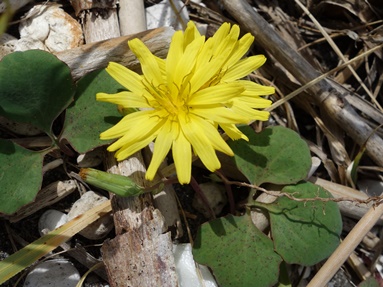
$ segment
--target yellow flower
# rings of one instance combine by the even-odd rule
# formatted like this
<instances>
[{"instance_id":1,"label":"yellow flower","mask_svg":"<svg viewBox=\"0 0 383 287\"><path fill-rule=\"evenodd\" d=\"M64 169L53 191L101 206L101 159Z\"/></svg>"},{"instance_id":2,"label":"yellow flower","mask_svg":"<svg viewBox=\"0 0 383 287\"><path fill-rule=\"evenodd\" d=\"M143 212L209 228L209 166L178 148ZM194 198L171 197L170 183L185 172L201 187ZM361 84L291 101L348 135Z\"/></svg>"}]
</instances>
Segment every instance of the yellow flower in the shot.
<instances>
[{"instance_id":1,"label":"yellow flower","mask_svg":"<svg viewBox=\"0 0 383 287\"><path fill-rule=\"evenodd\" d=\"M128 90L114 94L97 93L97 100L114 103L125 108L139 108L139 110L123 117L120 122L100 135L101 139L120 138L108 147L108 151L117 151L115 155L118 160L123 160L155 140L153 156L146 174L148 181L153 179L161 163L171 148L179 182L183 184L190 183L193 151L211 172L221 168L215 150L234 156L233 152L218 132L218 125L231 139L249 139L234 126L240 123L246 124L253 120L268 120L269 112L257 110L270 106L272 102L259 96L273 94L275 88L263 86L247 80L239 80L261 66L267 59L262 55L243 58L255 38L249 33L239 39L239 27L225 22L213 36L205 41L205 37L201 36L193 22L189 22L185 31L177 31L173 36L166 60L155 57L139 39L133 39L127 43L141 64L143 75L139 75L119 64L110 62L106 70L111 76Z\"/></svg>"}]
</instances>

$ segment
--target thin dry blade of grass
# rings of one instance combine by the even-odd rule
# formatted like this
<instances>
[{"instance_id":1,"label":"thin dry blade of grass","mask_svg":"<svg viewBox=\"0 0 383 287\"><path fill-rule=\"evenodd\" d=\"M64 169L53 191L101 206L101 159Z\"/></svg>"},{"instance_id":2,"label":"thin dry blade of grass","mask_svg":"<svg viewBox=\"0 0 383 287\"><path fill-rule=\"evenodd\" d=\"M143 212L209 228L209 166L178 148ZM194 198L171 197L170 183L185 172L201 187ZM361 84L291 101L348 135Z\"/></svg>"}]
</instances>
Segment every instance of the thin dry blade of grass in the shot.
<instances>
[{"instance_id":1,"label":"thin dry blade of grass","mask_svg":"<svg viewBox=\"0 0 383 287\"><path fill-rule=\"evenodd\" d=\"M322 26L310 12L299 0L294 0L297 5L306 13L316 26L325 38L329 44L338 56L344 63L348 61L347 60L341 51L333 40L328 34ZM351 65L347 65L347 67L351 72L355 78L368 95L370 98L378 108L382 111L383 111L382 107L381 106L373 95L372 93L366 86L360 78L359 76Z\"/></svg>"},{"instance_id":2,"label":"thin dry blade of grass","mask_svg":"<svg viewBox=\"0 0 383 287\"><path fill-rule=\"evenodd\" d=\"M43 236L0 262L0 285L31 265L45 255L56 248L61 244L65 242L80 231L93 222L104 215L108 214L112 210L110 200L109 200L93 208L56 229Z\"/></svg>"},{"instance_id":3,"label":"thin dry blade of grass","mask_svg":"<svg viewBox=\"0 0 383 287\"><path fill-rule=\"evenodd\" d=\"M324 79L328 77L338 71L341 70L355 62L356 62L369 55L383 48L383 44L381 44L359 55L331 70L317 77L289 94L283 98L275 102L269 107L264 110L266 110L271 111L290 100L294 97L318 83Z\"/></svg>"},{"instance_id":4,"label":"thin dry blade of grass","mask_svg":"<svg viewBox=\"0 0 383 287\"><path fill-rule=\"evenodd\" d=\"M341 267L350 255L360 243L366 234L367 234L380 218L383 214L383 204L376 206L372 206L362 219L359 221L339 246L322 267L310 282L307 286L310 287L316 287L325 286L329 281Z\"/></svg>"}]
</instances>

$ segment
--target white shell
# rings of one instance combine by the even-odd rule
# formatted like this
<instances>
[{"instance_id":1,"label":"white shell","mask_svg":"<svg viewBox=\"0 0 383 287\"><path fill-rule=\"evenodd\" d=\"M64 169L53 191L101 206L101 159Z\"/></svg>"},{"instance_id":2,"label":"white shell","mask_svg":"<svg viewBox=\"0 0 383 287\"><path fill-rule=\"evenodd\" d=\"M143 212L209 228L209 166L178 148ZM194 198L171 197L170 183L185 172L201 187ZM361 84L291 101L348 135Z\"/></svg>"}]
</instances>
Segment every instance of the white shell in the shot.
<instances>
[{"instance_id":1,"label":"white shell","mask_svg":"<svg viewBox=\"0 0 383 287\"><path fill-rule=\"evenodd\" d=\"M25 16L26 20L21 22L19 27L20 37L22 39L28 39L33 42L38 46L43 45L47 51L56 52L73 48L78 46L83 42L81 26L78 22L56 5L35 5ZM22 50L22 46L16 50Z\"/></svg>"},{"instance_id":2,"label":"white shell","mask_svg":"<svg viewBox=\"0 0 383 287\"><path fill-rule=\"evenodd\" d=\"M80 279L80 275L78 271L68 260L64 259L54 259L40 263L29 272L24 283L23 287L75 287Z\"/></svg>"},{"instance_id":3,"label":"white shell","mask_svg":"<svg viewBox=\"0 0 383 287\"><path fill-rule=\"evenodd\" d=\"M186 244L181 244L173 245L173 250L178 280L179 286L184 287L203 287L201 286L210 287L216 287L218 286L214 278L207 267L199 264L194 261L192 253L192 248L190 243ZM197 273L196 264L201 272L201 276Z\"/></svg>"},{"instance_id":4,"label":"white shell","mask_svg":"<svg viewBox=\"0 0 383 287\"><path fill-rule=\"evenodd\" d=\"M64 213L56 210L50 209L46 211L45 211L40 218L38 224L38 229L41 236L45 234L47 234L43 231L51 231L59 227L67 222L67 215Z\"/></svg>"},{"instance_id":5,"label":"white shell","mask_svg":"<svg viewBox=\"0 0 383 287\"><path fill-rule=\"evenodd\" d=\"M80 199L75 202L72 207L68 214L68 221L98 205L108 200L106 197L99 195L92 191L88 191L82 195ZM114 225L112 215L107 215L100 218L78 233L89 239L95 240L100 239L106 236L112 229Z\"/></svg>"}]
</instances>

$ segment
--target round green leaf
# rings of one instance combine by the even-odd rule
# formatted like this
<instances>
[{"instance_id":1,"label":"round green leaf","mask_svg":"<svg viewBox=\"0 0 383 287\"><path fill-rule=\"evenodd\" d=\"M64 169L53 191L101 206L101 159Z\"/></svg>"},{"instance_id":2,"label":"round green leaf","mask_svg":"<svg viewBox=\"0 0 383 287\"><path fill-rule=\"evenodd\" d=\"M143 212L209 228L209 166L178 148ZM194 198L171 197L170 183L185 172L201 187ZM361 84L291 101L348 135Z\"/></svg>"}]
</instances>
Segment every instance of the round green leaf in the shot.
<instances>
[{"instance_id":1,"label":"round green leaf","mask_svg":"<svg viewBox=\"0 0 383 287\"><path fill-rule=\"evenodd\" d=\"M18 122L27 122L39 128L51 136L51 127L54 120L70 103L74 94L75 88L71 75L70 70L66 65L50 53L39 50L30 50L25 52L15 52L4 57L0 63L0 77L1 81L0 90L0 114L8 118Z\"/></svg>"},{"instance_id":2,"label":"round green leaf","mask_svg":"<svg viewBox=\"0 0 383 287\"><path fill-rule=\"evenodd\" d=\"M32 201L35 197L40 188L42 180L42 170L43 159L46 152L34 152L23 148L7 140L0 139L0 180L1 184L0 193L0 213L12 214L24 205Z\"/></svg>"},{"instance_id":3,"label":"round green leaf","mask_svg":"<svg viewBox=\"0 0 383 287\"><path fill-rule=\"evenodd\" d=\"M78 153L83 153L92 149L98 146L110 143L111 141L99 140L100 133L115 125L121 118L116 105L114 104L96 101L96 94L100 92L109 93L116 93L124 89L122 86L117 83L114 79L109 76L105 70L99 70L91 73L82 78L79 82L75 97L75 102L67 109L63 132L60 139L66 139Z\"/></svg>"},{"instance_id":4,"label":"round green leaf","mask_svg":"<svg viewBox=\"0 0 383 287\"><path fill-rule=\"evenodd\" d=\"M331 201L324 202L320 201L298 202L285 197L280 197L274 203L270 204L268 209L270 217L271 228L276 252L278 252L287 263L311 266L330 256L339 244L342 227L342 221L340 212L336 203ZM331 198L331 194L321 187L308 182L304 182L293 186L288 186L282 189L282 192L290 193L297 198Z\"/></svg>"},{"instance_id":5,"label":"round green leaf","mask_svg":"<svg viewBox=\"0 0 383 287\"><path fill-rule=\"evenodd\" d=\"M197 236L193 248L193 255L195 260L199 263L211 267L216 278L221 286L229 287L246 286L257 286L271 286L278 281L279 265L281 262L281 257L273 251L273 242L255 227L249 216L236 217L229 214L228 216L211 221L202 225L198 231Z\"/></svg>"},{"instance_id":6,"label":"round green leaf","mask_svg":"<svg viewBox=\"0 0 383 287\"><path fill-rule=\"evenodd\" d=\"M228 142L235 154L235 162L239 170L246 176L250 183L260 186L262 183L287 184L292 184L306 178L311 165L311 158L309 149L306 143L300 138L298 134L291 130L280 126L270 127L260 133L256 133L248 126L244 126L239 129L248 136L249 142L242 140Z\"/></svg>"}]
</instances>

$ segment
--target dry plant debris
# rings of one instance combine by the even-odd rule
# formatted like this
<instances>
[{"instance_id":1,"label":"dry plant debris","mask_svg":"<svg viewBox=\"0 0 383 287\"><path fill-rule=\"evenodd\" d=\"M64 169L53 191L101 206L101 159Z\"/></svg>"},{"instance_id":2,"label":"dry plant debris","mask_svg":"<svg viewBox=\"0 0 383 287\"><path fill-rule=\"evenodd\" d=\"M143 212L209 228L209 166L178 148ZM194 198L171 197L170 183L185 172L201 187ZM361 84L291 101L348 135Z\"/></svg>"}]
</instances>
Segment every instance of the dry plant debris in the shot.
<instances>
[{"instance_id":1,"label":"dry plant debris","mask_svg":"<svg viewBox=\"0 0 383 287\"><path fill-rule=\"evenodd\" d=\"M172 249L173 241L201 244L200 232L212 232L203 224L207 219L192 207L194 189L202 202L209 202L198 187L198 183L219 181L227 190L227 204L219 215L208 204L204 214L211 217L211 226L225 225L230 234L214 248L230 247L237 238L229 222L234 222L247 231L252 224L243 217L235 217L251 211L254 222L255 211L264 208L272 218L258 217L256 224L261 231L243 232L243 245L253 246L254 237L269 247L269 235L278 233L275 229L278 205L289 200L301 208L309 206L316 210L318 218L326 213L337 214L329 205L337 203L343 217L342 242L327 261L321 259L305 269L303 261L293 261L289 264L279 265L282 259L273 252L267 253L271 263L259 272L267 273L277 265L276 272L288 275L291 286L324 286L330 280L346 274L340 286L363 284L368 279L382 282L382 268L381 264L383 211L381 190L383 185L383 63L383 9L379 0L362 1L358 0L332 1L306 0L265 1L261 0L182 1L169 0L162 4L163 13L169 13L166 24L185 28L189 17L209 38L225 22L239 25L241 33L251 33L256 39L248 55L265 54L268 60L262 68L249 75L247 79L266 86L273 86L277 92L269 97L274 103L268 109L271 115L266 123L253 122L250 126L260 138L274 127L283 127L295 132L307 149L302 148L301 173L295 181L306 180L312 195L306 198L300 193L262 181L262 170L250 169L260 177L254 179L236 166L231 158L220 156L222 168L214 175L204 169L198 160L194 159L190 186L176 184L172 160L160 167L161 173L155 180L166 180L155 187L156 195L148 193L132 198L120 197L95 188L112 199L103 205L103 210L89 211L75 223L66 223L49 241L38 234L37 223L44 211L54 208L67 213L79 196L93 187L74 175L79 172L78 155L86 152L93 143L81 138L97 136L99 131L79 131L71 124L81 115L91 118L94 113L109 113L110 120L120 114L111 106L89 107L88 102L80 100L64 114L58 105L53 105L44 120L31 122L40 129L35 136L25 135L19 130L33 130L29 125L19 127L0 116L1 152L10 147L9 140L15 150L27 153L21 146L40 153L33 159L37 166L44 164L44 171L38 168L25 174L40 191L34 200L11 214L3 212L0 233L0 255L5 258L31 243L53 242L61 246L48 256L48 251L37 256L41 260L54 256L70 257L82 275L102 260L105 264L94 272L97 276L88 278L84 286L97 286L108 283L113 286L130 283L134 286L177 286ZM145 8L151 7L151 14L155 15L153 8L159 1L136 1L95 1L92 6L84 6L84 1L28 3L24 7L12 6L16 1L10 0L10 9L0 8L0 29L9 18L9 25L0 39L0 58L14 51L38 48L51 52L57 59L46 56L46 62L60 60L68 66L60 69L60 75L73 79L70 85L60 86L52 79L50 93L63 95L60 101L70 103L76 86L87 92L90 100L107 77L105 72L92 72L104 68L111 60L140 73L139 63L128 47L127 41L137 37L158 57L165 58L174 31L159 23L155 30L146 30ZM131 177L139 186L147 186L145 171L152 154L150 147L119 163L101 147L102 162L92 166L105 171ZM114 230L101 240L90 240L78 235L78 230L113 210ZM56 38L57 47L52 46L48 36L57 33L55 25L65 17L74 28L70 49ZM42 30L26 39L18 29L33 21L34 17L46 24ZM3 286L21 286L32 262L25 263L25 270L5 282ZM47 149L58 135L67 141L60 142L64 158L57 150ZM318 161L307 179L307 165L311 164L302 154L309 155ZM217 271L216 277L223 287L236 285ZM59 9L60 19L49 18L43 10ZM101 92L110 93L122 87L106 80L109 89ZM234 269L239 277L252 270L247 264L243 270ZM229 267L236 264L237 257L233 256L224 262ZM269 286L276 283L271 275L261 286ZM21 157L10 166L14 172L22 161ZM217 263L221 258L222 249L217 249ZM280 153L288 150L281 142ZM325 190L329 191L333 197L325 197ZM195 257L201 258L206 255L196 252ZM6 186L3 180L0 175L0 186ZM297 217L290 209L286 214ZM159 260L153 262L153 253ZM106 124L100 131L110 127ZM338 224L332 232L337 233Z\"/></svg>"}]
</instances>

